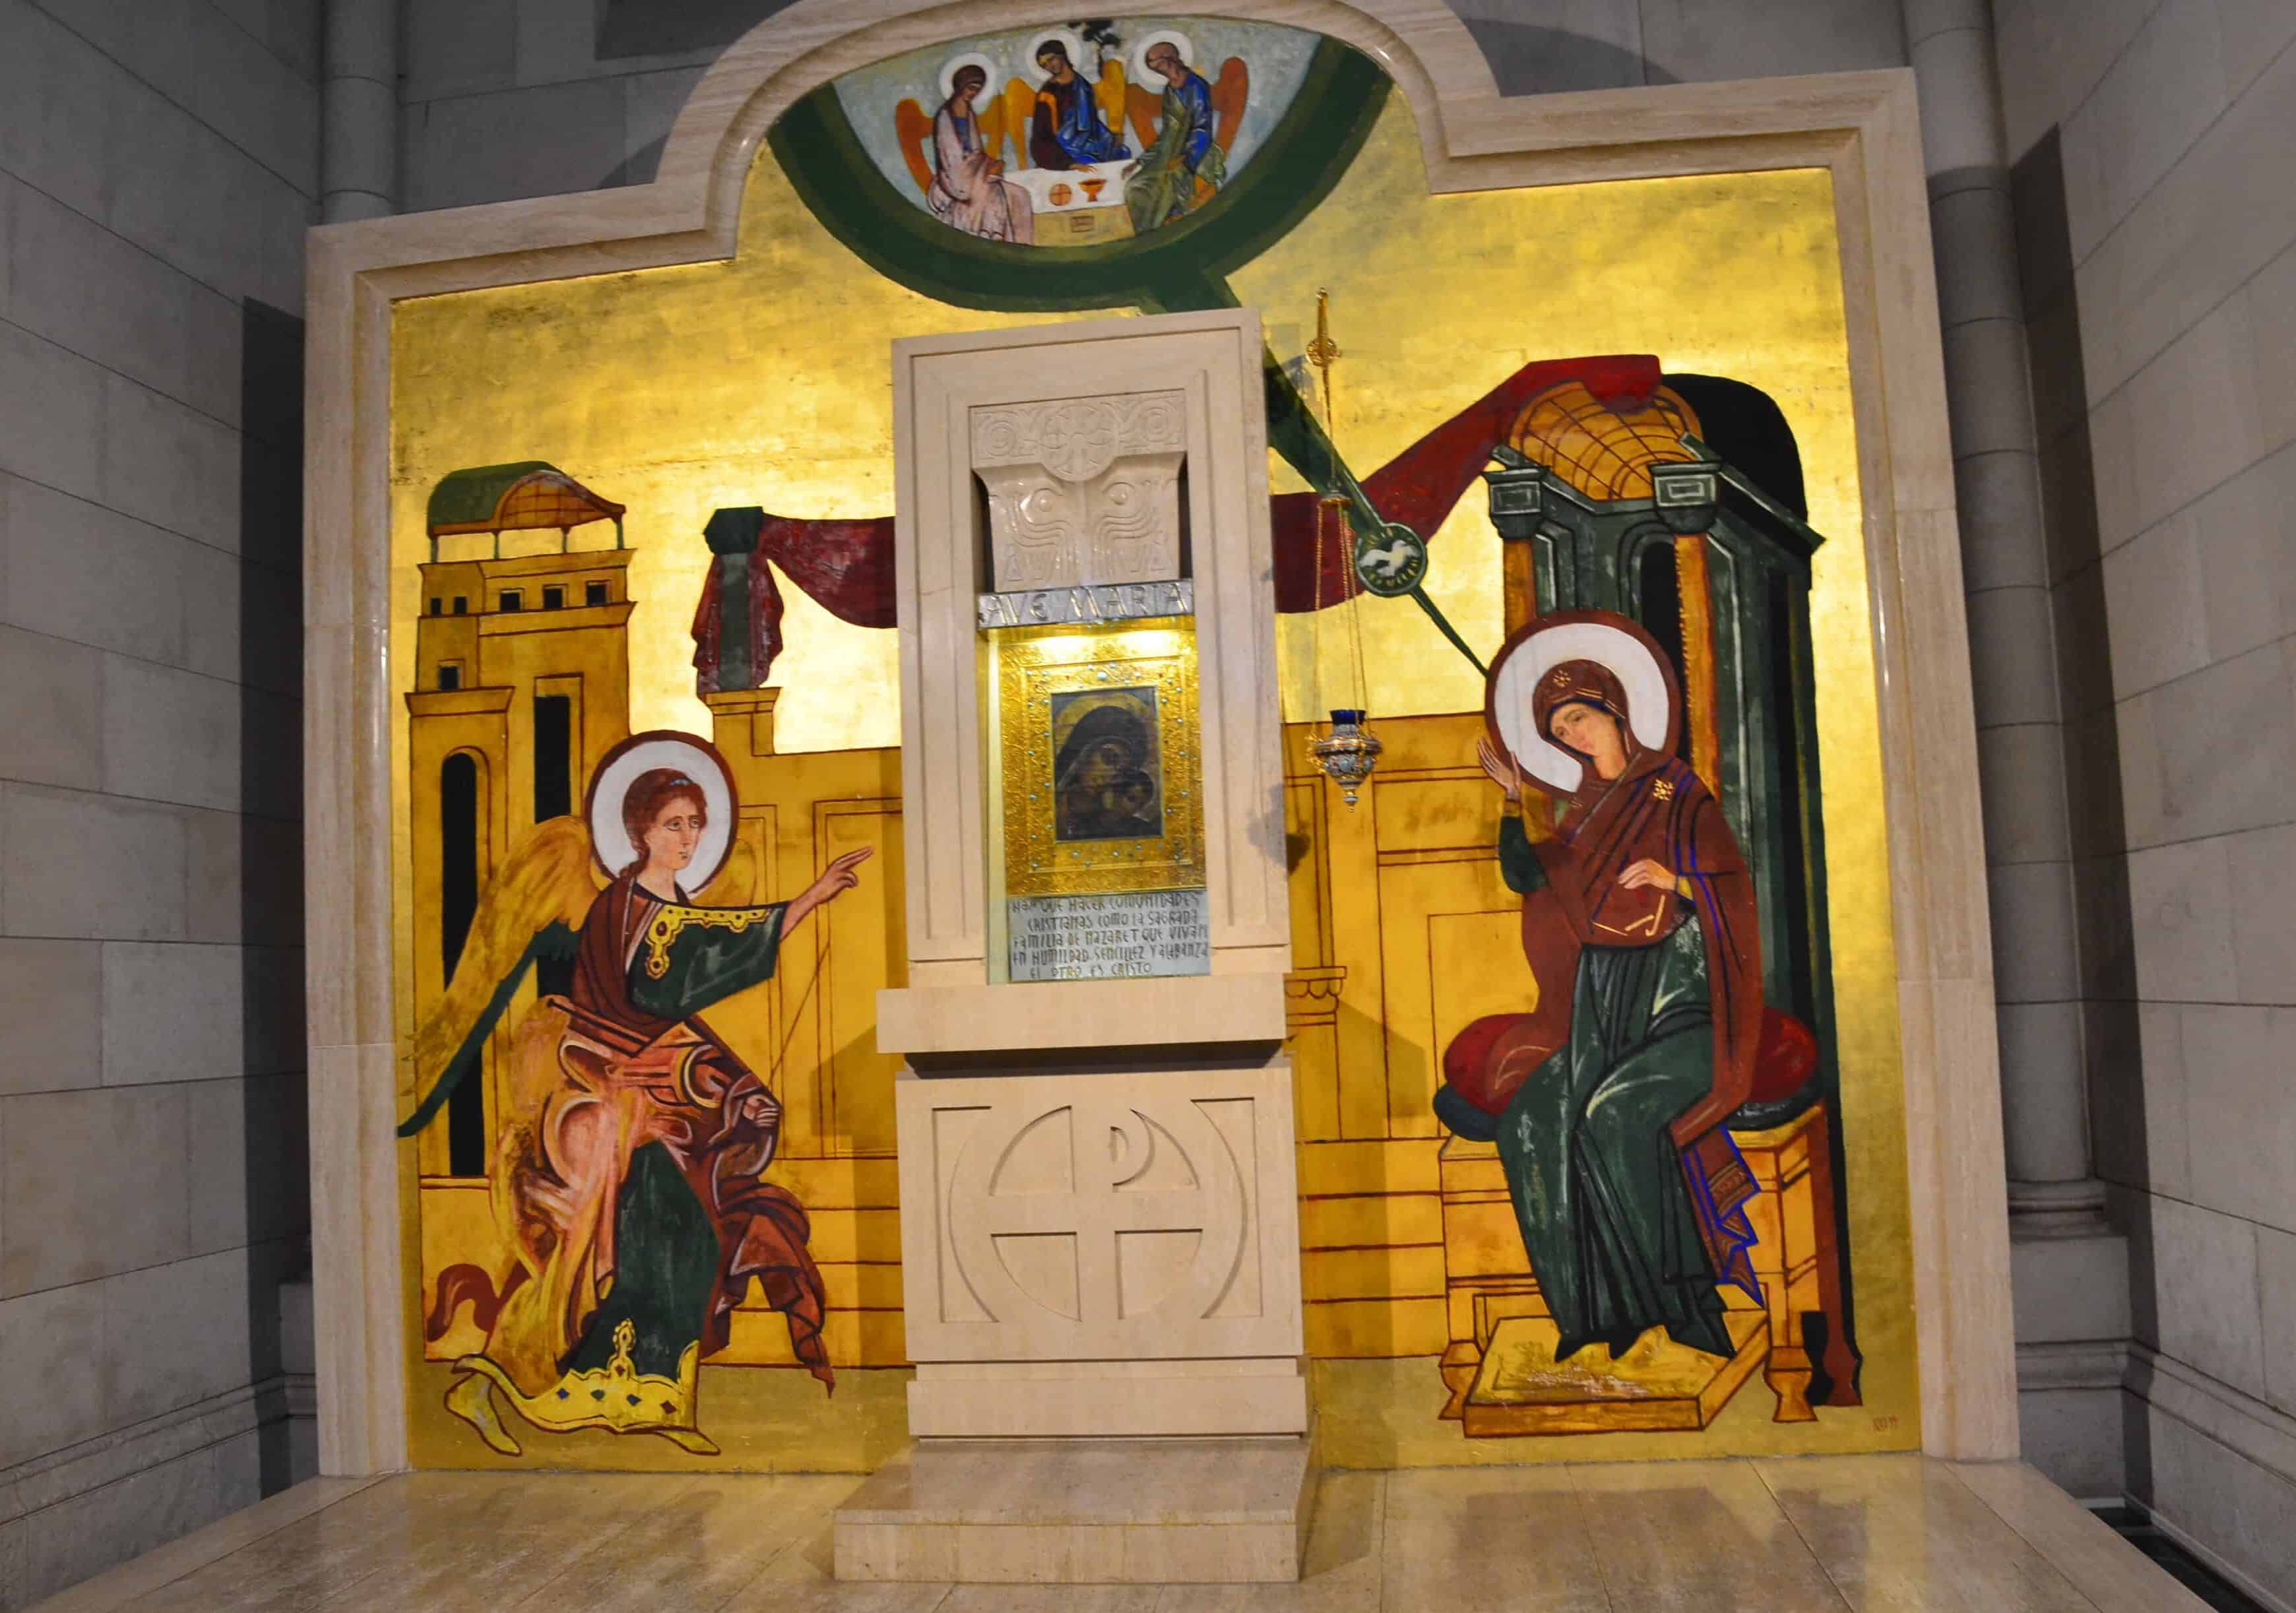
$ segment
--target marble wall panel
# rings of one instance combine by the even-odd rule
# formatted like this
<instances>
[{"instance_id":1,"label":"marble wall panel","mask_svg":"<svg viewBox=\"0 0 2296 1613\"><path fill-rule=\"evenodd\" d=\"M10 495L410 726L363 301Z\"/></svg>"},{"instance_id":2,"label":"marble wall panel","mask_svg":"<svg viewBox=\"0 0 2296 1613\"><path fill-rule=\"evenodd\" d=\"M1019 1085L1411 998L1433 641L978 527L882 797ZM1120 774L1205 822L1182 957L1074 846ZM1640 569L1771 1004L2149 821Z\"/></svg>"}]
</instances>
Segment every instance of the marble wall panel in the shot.
<instances>
[{"instance_id":1,"label":"marble wall panel","mask_svg":"<svg viewBox=\"0 0 2296 1613\"><path fill-rule=\"evenodd\" d=\"M2084 358L2093 397L2106 397L2180 335L2224 302L2296 240L2296 188L2285 184L2289 151L2296 147L2296 56L2283 51L2082 262L2077 277L2083 315Z\"/></svg>"},{"instance_id":2,"label":"marble wall panel","mask_svg":"<svg viewBox=\"0 0 2296 1613\"><path fill-rule=\"evenodd\" d=\"M250 1429L70 1498L0 1527L0 1596L14 1606L27 1605L253 1502L263 1494L265 1462L262 1430Z\"/></svg>"},{"instance_id":3,"label":"marble wall panel","mask_svg":"<svg viewBox=\"0 0 2296 1613\"><path fill-rule=\"evenodd\" d=\"M31 479L7 478L0 494L0 619L45 635L177 666L185 661L185 581L196 559L209 555L235 569L231 559L168 532Z\"/></svg>"},{"instance_id":4,"label":"marble wall panel","mask_svg":"<svg viewBox=\"0 0 2296 1613\"><path fill-rule=\"evenodd\" d=\"M182 109L133 79L116 95L111 147L123 156L111 172L111 194L102 217L111 228L231 298L253 297L293 312L300 307L300 230L316 219L312 197Z\"/></svg>"},{"instance_id":5,"label":"marble wall panel","mask_svg":"<svg viewBox=\"0 0 2296 1613\"><path fill-rule=\"evenodd\" d=\"M319 115L318 87L312 76L283 61L261 39L242 28L213 26L211 0L182 0L195 10L183 103L202 122L305 195L316 195L319 186L320 144L309 136Z\"/></svg>"},{"instance_id":6,"label":"marble wall panel","mask_svg":"<svg viewBox=\"0 0 2296 1613\"><path fill-rule=\"evenodd\" d=\"M232 946L112 943L104 946L103 1064L106 1085L223 1079L250 1073L268 1073L301 1062L299 1016L287 1025L278 1024L281 987L254 978L295 967L298 954ZM250 1010L267 998L275 1006L268 1016Z\"/></svg>"},{"instance_id":7,"label":"marble wall panel","mask_svg":"<svg viewBox=\"0 0 2296 1613\"><path fill-rule=\"evenodd\" d=\"M2154 11L2158 0L2090 0L2076 7L2057 0L1996 0L1992 8L1999 72L2003 82L2005 122L2011 156L2021 155L2052 126L2065 119L2085 102Z\"/></svg>"},{"instance_id":8,"label":"marble wall panel","mask_svg":"<svg viewBox=\"0 0 2296 1613\"><path fill-rule=\"evenodd\" d=\"M2156 1145L2144 1115L2155 1059L2164 1053L2173 1058L2178 1028L2174 1008L2091 1001L2081 1003L2084 1018L2083 1057L2086 1064L2086 1100L2091 1131L2094 1173L2106 1183L2138 1189L2150 1184L2148 1153ZM2154 1040L2144 1041L2149 1025Z\"/></svg>"},{"instance_id":9,"label":"marble wall panel","mask_svg":"<svg viewBox=\"0 0 2296 1613\"><path fill-rule=\"evenodd\" d=\"M2165 1412L2152 1408L2144 1421L2144 1444L2149 1481L2138 1486L2137 1494L2153 1507L2158 1518L2245 1580L2249 1591L2296 1584L2296 1482Z\"/></svg>"},{"instance_id":10,"label":"marble wall panel","mask_svg":"<svg viewBox=\"0 0 2296 1613\"><path fill-rule=\"evenodd\" d=\"M2117 1388L2021 1391L2019 1397L2021 1446L2025 1460L2079 1500L2118 1502L2124 1494L2126 1466L2121 1432L2123 1392Z\"/></svg>"},{"instance_id":11,"label":"marble wall panel","mask_svg":"<svg viewBox=\"0 0 2296 1613\"><path fill-rule=\"evenodd\" d=\"M410 102L484 92L514 81L519 32L515 0L411 0L403 8L400 94Z\"/></svg>"},{"instance_id":12,"label":"marble wall panel","mask_svg":"<svg viewBox=\"0 0 2296 1613\"><path fill-rule=\"evenodd\" d=\"M2190 518L2198 536L2196 572L2203 590L2207 641L2218 656L2234 656L2296 631L2296 444L2284 446L2202 497L2191 509Z\"/></svg>"},{"instance_id":13,"label":"marble wall panel","mask_svg":"<svg viewBox=\"0 0 2296 1613\"><path fill-rule=\"evenodd\" d=\"M2184 1009L2182 1040L2193 1167L2192 1196L2197 1205L2296 1232L2296 1195L2290 1191L2290 1164L2296 1159L2296 1105L2288 1101L2287 1047L2296 1030L2296 1009L2242 1004ZM2290 1347L2283 1339L2274 1347Z\"/></svg>"},{"instance_id":14,"label":"marble wall panel","mask_svg":"<svg viewBox=\"0 0 2296 1613\"><path fill-rule=\"evenodd\" d=\"M41 1385L39 1393L21 1396L0 1425L0 1469L100 1434L106 1428L102 1376L89 1369L90 1345L102 1336L101 1284L85 1283L0 1299L0 1352L27 1383Z\"/></svg>"},{"instance_id":15,"label":"marble wall panel","mask_svg":"<svg viewBox=\"0 0 2296 1613\"><path fill-rule=\"evenodd\" d=\"M2126 720L2122 730L2124 776L2131 845L2213 835L2281 822L2287 816L2289 783L2296 777L2296 725L2292 725L2289 672L2281 646L2276 643L2215 665L2124 703L2123 712L2141 708L2145 733L2136 735ZM2148 820L2144 809L2148 790L2157 804L2157 816Z\"/></svg>"},{"instance_id":16,"label":"marble wall panel","mask_svg":"<svg viewBox=\"0 0 2296 1613\"><path fill-rule=\"evenodd\" d=\"M2226 844L2220 837L2169 844L2130 852L2128 859L2129 897L2134 930L2137 985L2141 996L2149 1001L2194 1003L2227 1000L2235 989L2232 947L2231 899Z\"/></svg>"},{"instance_id":17,"label":"marble wall panel","mask_svg":"<svg viewBox=\"0 0 2296 1613\"><path fill-rule=\"evenodd\" d=\"M619 168L627 153L625 99L620 86L608 79L584 79L419 102L402 108L402 183L410 209L462 206L524 196L585 191L598 187ZM546 140L535 137L540 130L551 131Z\"/></svg>"},{"instance_id":18,"label":"marble wall panel","mask_svg":"<svg viewBox=\"0 0 2296 1613\"><path fill-rule=\"evenodd\" d=\"M186 842L186 940L210 942L244 942L266 946L299 949L302 939L302 872L299 824L212 811L187 811L184 815Z\"/></svg>"},{"instance_id":19,"label":"marble wall panel","mask_svg":"<svg viewBox=\"0 0 2296 1613\"><path fill-rule=\"evenodd\" d=\"M1714 4L1700 0L1639 0L1642 49L1654 70L1652 81L1723 79L1858 70L1902 65L1907 58L1899 8L1866 0L1764 0L1758 4Z\"/></svg>"},{"instance_id":20,"label":"marble wall panel","mask_svg":"<svg viewBox=\"0 0 2296 1613\"><path fill-rule=\"evenodd\" d=\"M2225 838L2229 888L2241 894L2229 909L2235 975L2234 995L2246 1003L2296 1003L2296 826L2277 825Z\"/></svg>"},{"instance_id":21,"label":"marble wall panel","mask_svg":"<svg viewBox=\"0 0 2296 1613\"><path fill-rule=\"evenodd\" d=\"M2296 38L2296 12L2276 0L2216 0L2217 29L2222 49L2227 92L2236 97Z\"/></svg>"},{"instance_id":22,"label":"marble wall panel","mask_svg":"<svg viewBox=\"0 0 2296 1613\"><path fill-rule=\"evenodd\" d=\"M642 184L651 179L663 143L704 70L697 67L630 75L622 80L624 97L624 156L618 182L624 184Z\"/></svg>"},{"instance_id":23,"label":"marble wall panel","mask_svg":"<svg viewBox=\"0 0 2296 1613\"><path fill-rule=\"evenodd\" d=\"M2263 1364L2255 1228L2244 1220L2157 1196L2150 1203L2152 1266L2157 1287L2157 1320L2160 1350L2252 1396L2262 1393Z\"/></svg>"},{"instance_id":24,"label":"marble wall panel","mask_svg":"<svg viewBox=\"0 0 2296 1613\"><path fill-rule=\"evenodd\" d=\"M176 939L184 931L185 847L182 816L172 809L95 795L16 785L0 785L0 845L8 854L0 869L0 930L19 936L127 939Z\"/></svg>"},{"instance_id":25,"label":"marble wall panel","mask_svg":"<svg viewBox=\"0 0 2296 1613\"><path fill-rule=\"evenodd\" d=\"M102 947L94 942L31 938L0 938L0 1094L84 1087L99 1085L102 1027Z\"/></svg>"},{"instance_id":26,"label":"marble wall panel","mask_svg":"<svg viewBox=\"0 0 2296 1613\"><path fill-rule=\"evenodd\" d=\"M0 1100L0 1295L12 1295L92 1280L182 1258L188 1252L187 1098L180 1085L142 1089L99 1089L27 1095Z\"/></svg>"},{"instance_id":27,"label":"marble wall panel","mask_svg":"<svg viewBox=\"0 0 2296 1613\"><path fill-rule=\"evenodd\" d=\"M119 375L108 375L104 389L102 503L116 510L222 550L236 551L241 542L242 442L231 426Z\"/></svg>"},{"instance_id":28,"label":"marble wall panel","mask_svg":"<svg viewBox=\"0 0 2296 1613\"><path fill-rule=\"evenodd\" d=\"M2101 537L2107 551L2171 515L2280 445L2267 439L2260 401L2256 328L2249 299L2243 292L2230 298L2150 358L2127 382L2132 444L2142 455L2127 504L2100 504Z\"/></svg>"},{"instance_id":29,"label":"marble wall panel","mask_svg":"<svg viewBox=\"0 0 2296 1613\"><path fill-rule=\"evenodd\" d=\"M1461 17L1488 64L1503 94L1631 86L1664 79L1669 70L1653 67L1644 55L1640 7L1615 0L1454 0L1452 9Z\"/></svg>"},{"instance_id":30,"label":"marble wall panel","mask_svg":"<svg viewBox=\"0 0 2296 1613\"><path fill-rule=\"evenodd\" d=\"M238 1249L122 1273L99 1283L102 1319L94 1337L111 1390L105 1411L113 1426L143 1421L220 1394L249 1381L251 1339L250 1250Z\"/></svg>"},{"instance_id":31,"label":"marble wall panel","mask_svg":"<svg viewBox=\"0 0 2296 1613\"><path fill-rule=\"evenodd\" d=\"M2139 1011L2142 1091L2138 1113L2143 1127L2143 1168L2130 1178L2159 1193L2185 1198L2191 1196L2194 1167L2187 1097L2189 1086L2185 1063L2184 1011L2175 1006L2144 1004Z\"/></svg>"},{"instance_id":32,"label":"marble wall panel","mask_svg":"<svg viewBox=\"0 0 2296 1613\"><path fill-rule=\"evenodd\" d=\"M238 312L225 297L78 211L18 182L5 181L11 190L10 271L0 315L112 370L226 421L234 419L239 405Z\"/></svg>"},{"instance_id":33,"label":"marble wall panel","mask_svg":"<svg viewBox=\"0 0 2296 1613\"><path fill-rule=\"evenodd\" d=\"M8 376L10 384L0 388L0 470L86 497L101 497L106 375L98 366L29 332L0 321L0 373Z\"/></svg>"},{"instance_id":34,"label":"marble wall panel","mask_svg":"<svg viewBox=\"0 0 2296 1613\"><path fill-rule=\"evenodd\" d=\"M96 787L102 775L101 738L102 656L90 649L17 628L0 626L0 688L7 692L0 703L0 774L22 782L85 789Z\"/></svg>"},{"instance_id":35,"label":"marble wall panel","mask_svg":"<svg viewBox=\"0 0 2296 1613\"><path fill-rule=\"evenodd\" d=\"M216 8L271 50L282 61L304 78L316 79L319 74L323 8L322 0L211 0Z\"/></svg>"},{"instance_id":36,"label":"marble wall panel","mask_svg":"<svg viewBox=\"0 0 2296 1613\"><path fill-rule=\"evenodd\" d=\"M114 655L105 666L102 719L106 788L115 794L191 806L236 810L242 806L242 736L246 725L245 691L232 684Z\"/></svg>"},{"instance_id":37,"label":"marble wall panel","mask_svg":"<svg viewBox=\"0 0 2296 1613\"><path fill-rule=\"evenodd\" d=\"M2227 102L2223 54L2215 0L2164 0L2135 35L2086 100L2063 120L2069 224L2075 258L2085 258L2224 110Z\"/></svg>"},{"instance_id":38,"label":"marble wall panel","mask_svg":"<svg viewBox=\"0 0 2296 1613\"><path fill-rule=\"evenodd\" d=\"M188 1088L190 1202L189 1247L199 1255L302 1234L308 1227L308 1144L305 1080L299 1072L201 1083Z\"/></svg>"},{"instance_id":39,"label":"marble wall panel","mask_svg":"<svg viewBox=\"0 0 2296 1613\"><path fill-rule=\"evenodd\" d=\"M9 7L10 50L0 53L0 94L19 114L0 121L0 169L92 216L100 216L109 188L107 170L117 93L128 78L123 70L90 49L60 23L28 3Z\"/></svg>"},{"instance_id":40,"label":"marble wall panel","mask_svg":"<svg viewBox=\"0 0 2296 1613\"><path fill-rule=\"evenodd\" d=\"M2120 699L2201 669L2211 662L2205 586L2199 563L2200 533L2192 513L2180 511L2103 556L2102 566L2111 643L2113 694Z\"/></svg>"},{"instance_id":41,"label":"marble wall panel","mask_svg":"<svg viewBox=\"0 0 2296 1613\"><path fill-rule=\"evenodd\" d=\"M2257 1228L2259 1299L2264 1335L2273 1345L2265 1351L2265 1391L2267 1400L2283 1412L2296 1416L2296 1351L2287 1347L2287 1341L2296 1339L2296 1233L2272 1227Z\"/></svg>"}]
</instances>

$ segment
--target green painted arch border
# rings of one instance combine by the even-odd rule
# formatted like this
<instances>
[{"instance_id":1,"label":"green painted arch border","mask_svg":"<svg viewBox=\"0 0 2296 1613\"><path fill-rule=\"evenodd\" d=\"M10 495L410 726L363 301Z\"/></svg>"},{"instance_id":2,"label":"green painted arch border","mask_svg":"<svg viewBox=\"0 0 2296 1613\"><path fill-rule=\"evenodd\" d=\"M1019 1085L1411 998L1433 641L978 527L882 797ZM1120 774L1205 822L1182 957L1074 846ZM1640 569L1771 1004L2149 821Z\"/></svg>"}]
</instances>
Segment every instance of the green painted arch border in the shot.
<instances>
[{"instance_id":1,"label":"green painted arch border","mask_svg":"<svg viewBox=\"0 0 2296 1613\"><path fill-rule=\"evenodd\" d=\"M950 305L1006 312L1069 311L1133 305L1163 311L1235 306L1225 277L1283 237L1326 196L1355 160L1382 110L1392 86L1375 62L1348 46L1326 37L1318 45L1294 99L1253 160L1199 211L1145 235L1096 246L1036 247L979 240L943 224L900 193L866 154L832 84L820 86L789 109L767 134L769 147L805 204L834 237L881 274L914 291Z\"/></svg>"}]
</instances>

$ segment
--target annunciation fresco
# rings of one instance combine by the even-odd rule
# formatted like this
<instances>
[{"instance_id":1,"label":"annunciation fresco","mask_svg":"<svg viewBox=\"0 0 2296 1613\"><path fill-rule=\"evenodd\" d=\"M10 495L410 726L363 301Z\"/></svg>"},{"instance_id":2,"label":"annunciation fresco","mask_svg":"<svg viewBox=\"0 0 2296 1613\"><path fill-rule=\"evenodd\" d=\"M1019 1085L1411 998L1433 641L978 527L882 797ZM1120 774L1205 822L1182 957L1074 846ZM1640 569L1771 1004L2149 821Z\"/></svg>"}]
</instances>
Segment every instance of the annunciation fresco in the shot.
<instances>
[{"instance_id":1,"label":"annunciation fresco","mask_svg":"<svg viewBox=\"0 0 2296 1613\"><path fill-rule=\"evenodd\" d=\"M892 1057L875 1046L877 990L906 984L901 815L955 807L901 798L890 342L1078 316L1248 307L1262 316L1293 953L1287 990L1311 1388L1325 1461L1348 1465L1906 1449L1918 1442L1900 1070L1860 495L1832 195L1824 172L1764 172L1430 197L1412 113L1368 58L1310 32L1164 13L966 34L852 71L789 109L756 160L733 260L402 302L392 337L399 1088L414 1459L421 1465L866 1470L906 1437ZM1182 473L1154 419L1100 420L1080 407L976 420L981 521L1043 617L999 619L992 856L1013 905L1012 978L1067 978L1084 902L1126 913L1152 973L1202 972L1205 846L1186 551L1029 543L1115 478L1154 534Z\"/></svg>"}]
</instances>

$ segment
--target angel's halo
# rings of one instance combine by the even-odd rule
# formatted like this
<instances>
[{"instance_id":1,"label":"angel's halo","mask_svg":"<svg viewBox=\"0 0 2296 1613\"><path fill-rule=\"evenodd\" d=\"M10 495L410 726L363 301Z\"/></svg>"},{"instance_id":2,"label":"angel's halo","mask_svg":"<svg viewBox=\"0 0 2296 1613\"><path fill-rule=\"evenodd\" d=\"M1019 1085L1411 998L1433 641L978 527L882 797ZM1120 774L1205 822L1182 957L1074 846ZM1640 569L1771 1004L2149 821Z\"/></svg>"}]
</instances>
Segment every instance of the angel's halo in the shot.
<instances>
[{"instance_id":1,"label":"angel's halo","mask_svg":"<svg viewBox=\"0 0 2296 1613\"><path fill-rule=\"evenodd\" d=\"M585 813L595 859L610 877L619 877L638 860L622 819L622 807L630 788L642 774L658 768L672 769L690 778L702 790L706 821L693 858L679 883L688 895L706 888L723 868L729 853L739 802L731 769L715 747L699 736L676 731L659 730L633 734L609 751L594 773L586 799Z\"/></svg>"}]
</instances>

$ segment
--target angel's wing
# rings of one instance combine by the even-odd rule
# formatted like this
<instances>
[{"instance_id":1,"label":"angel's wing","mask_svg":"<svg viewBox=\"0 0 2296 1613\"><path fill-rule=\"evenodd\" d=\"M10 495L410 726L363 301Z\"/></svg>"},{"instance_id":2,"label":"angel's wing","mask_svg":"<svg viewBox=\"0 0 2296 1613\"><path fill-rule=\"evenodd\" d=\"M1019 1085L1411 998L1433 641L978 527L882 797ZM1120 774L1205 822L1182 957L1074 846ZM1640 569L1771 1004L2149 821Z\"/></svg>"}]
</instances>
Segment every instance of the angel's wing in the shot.
<instances>
[{"instance_id":1,"label":"angel's wing","mask_svg":"<svg viewBox=\"0 0 2296 1613\"><path fill-rule=\"evenodd\" d=\"M1094 97L1107 127L1120 136L1124 127L1127 95L1127 74L1121 61L1103 61L1097 80L1092 86Z\"/></svg>"},{"instance_id":2,"label":"angel's wing","mask_svg":"<svg viewBox=\"0 0 2296 1613\"><path fill-rule=\"evenodd\" d=\"M1144 152L1155 144L1156 123L1162 104L1161 94L1138 86L1128 86L1126 94L1126 110L1128 122Z\"/></svg>"},{"instance_id":3,"label":"angel's wing","mask_svg":"<svg viewBox=\"0 0 2296 1613\"><path fill-rule=\"evenodd\" d=\"M934 179L931 153L935 141L935 120L914 98L904 98L895 110L895 130L897 143L921 192L930 193Z\"/></svg>"},{"instance_id":4,"label":"angel's wing","mask_svg":"<svg viewBox=\"0 0 2296 1613\"><path fill-rule=\"evenodd\" d=\"M413 1137L434 1118L453 1092L478 1064L482 1048L537 957L571 958L579 929L597 892L586 827L579 816L545 819L521 839L483 888L472 925L444 998L417 1029L413 1048L417 1082L433 1082L415 1110L397 1130L400 1137Z\"/></svg>"},{"instance_id":5,"label":"angel's wing","mask_svg":"<svg viewBox=\"0 0 2296 1613\"><path fill-rule=\"evenodd\" d=\"M1241 58L1230 57L1223 64L1210 87L1215 119L1214 141L1224 152L1233 151L1236 134L1249 102L1250 76L1248 66Z\"/></svg>"},{"instance_id":6,"label":"angel's wing","mask_svg":"<svg viewBox=\"0 0 2296 1613\"><path fill-rule=\"evenodd\" d=\"M1022 78L1015 77L1009 79L1003 94L1004 122L1011 137L1015 153L1013 166L1020 168L1033 165L1029 153L1034 110L1037 94Z\"/></svg>"}]
</instances>

